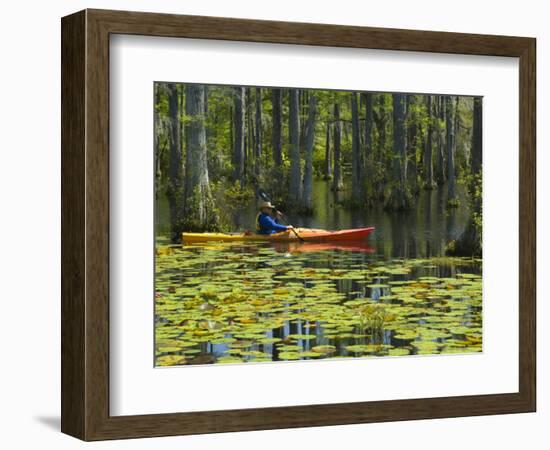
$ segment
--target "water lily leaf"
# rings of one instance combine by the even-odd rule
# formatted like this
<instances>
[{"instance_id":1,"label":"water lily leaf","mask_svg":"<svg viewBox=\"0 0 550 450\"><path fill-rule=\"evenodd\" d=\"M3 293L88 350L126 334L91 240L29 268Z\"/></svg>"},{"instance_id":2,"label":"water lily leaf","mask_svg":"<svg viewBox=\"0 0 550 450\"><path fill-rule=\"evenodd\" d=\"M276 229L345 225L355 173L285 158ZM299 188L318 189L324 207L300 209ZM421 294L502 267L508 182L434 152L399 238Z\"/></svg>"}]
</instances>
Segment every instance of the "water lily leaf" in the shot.
<instances>
[{"instance_id":1,"label":"water lily leaf","mask_svg":"<svg viewBox=\"0 0 550 450\"><path fill-rule=\"evenodd\" d=\"M236 339L234 338L229 337L226 337L222 338L212 339L210 342L213 344L229 344L235 342Z\"/></svg>"},{"instance_id":2,"label":"water lily leaf","mask_svg":"<svg viewBox=\"0 0 550 450\"><path fill-rule=\"evenodd\" d=\"M396 337L394 338L406 340L410 340L418 338L419 334L418 334L417 330L408 330L404 329L406 330L401 330L393 336Z\"/></svg>"},{"instance_id":3,"label":"water lily leaf","mask_svg":"<svg viewBox=\"0 0 550 450\"><path fill-rule=\"evenodd\" d=\"M300 353L296 352L282 352L280 353L279 354L279 359L286 360L297 360L301 358L301 357Z\"/></svg>"},{"instance_id":4,"label":"water lily leaf","mask_svg":"<svg viewBox=\"0 0 550 450\"><path fill-rule=\"evenodd\" d=\"M271 357L271 355L269 354L258 351L244 351L240 354L243 356L250 356L256 358L262 358Z\"/></svg>"},{"instance_id":5,"label":"water lily leaf","mask_svg":"<svg viewBox=\"0 0 550 450\"><path fill-rule=\"evenodd\" d=\"M243 361L241 358L228 356L223 356L218 358L217 358L216 362L222 364L231 364L242 363Z\"/></svg>"},{"instance_id":6,"label":"water lily leaf","mask_svg":"<svg viewBox=\"0 0 550 450\"><path fill-rule=\"evenodd\" d=\"M336 351L336 347L329 345L321 345L319 346L315 346L311 348L311 351L317 353L333 353Z\"/></svg>"},{"instance_id":7,"label":"water lily leaf","mask_svg":"<svg viewBox=\"0 0 550 450\"><path fill-rule=\"evenodd\" d=\"M347 351L354 353L366 353L377 352L381 350L381 346L375 345L370 344L368 345L349 345L345 347Z\"/></svg>"},{"instance_id":8,"label":"water lily leaf","mask_svg":"<svg viewBox=\"0 0 550 450\"><path fill-rule=\"evenodd\" d=\"M258 340L258 342L262 344L272 344L280 342L283 339L277 338L263 338Z\"/></svg>"},{"instance_id":9,"label":"water lily leaf","mask_svg":"<svg viewBox=\"0 0 550 450\"><path fill-rule=\"evenodd\" d=\"M282 352L293 352L302 350L303 347L299 345L277 345L278 350Z\"/></svg>"},{"instance_id":10,"label":"water lily leaf","mask_svg":"<svg viewBox=\"0 0 550 450\"><path fill-rule=\"evenodd\" d=\"M163 356L157 356L155 360L155 364L158 366L170 366L181 365L186 364L186 359L184 356L174 355L165 355Z\"/></svg>"},{"instance_id":11,"label":"water lily leaf","mask_svg":"<svg viewBox=\"0 0 550 450\"><path fill-rule=\"evenodd\" d=\"M159 347L157 351L159 353L168 353L181 351L182 349L181 347L177 347L173 346L174 347Z\"/></svg>"},{"instance_id":12,"label":"water lily leaf","mask_svg":"<svg viewBox=\"0 0 550 450\"><path fill-rule=\"evenodd\" d=\"M301 357L306 357L317 358L322 356L322 353L310 351L305 351L299 353Z\"/></svg>"},{"instance_id":13,"label":"water lily leaf","mask_svg":"<svg viewBox=\"0 0 550 450\"><path fill-rule=\"evenodd\" d=\"M287 336L288 338L296 340L308 340L315 339L316 337L315 335L297 334L291 334Z\"/></svg>"},{"instance_id":14,"label":"water lily leaf","mask_svg":"<svg viewBox=\"0 0 550 450\"><path fill-rule=\"evenodd\" d=\"M417 349L419 354L432 354L437 352L437 351L441 346L442 345L432 341L414 341L413 344Z\"/></svg>"},{"instance_id":15,"label":"water lily leaf","mask_svg":"<svg viewBox=\"0 0 550 450\"><path fill-rule=\"evenodd\" d=\"M201 351L200 349L186 349L182 352L186 355L198 354L202 352Z\"/></svg>"},{"instance_id":16,"label":"water lily leaf","mask_svg":"<svg viewBox=\"0 0 550 450\"><path fill-rule=\"evenodd\" d=\"M472 329L468 327L464 326L456 326L458 327L453 327L449 329L450 332L455 335L464 335L472 331Z\"/></svg>"}]
</instances>

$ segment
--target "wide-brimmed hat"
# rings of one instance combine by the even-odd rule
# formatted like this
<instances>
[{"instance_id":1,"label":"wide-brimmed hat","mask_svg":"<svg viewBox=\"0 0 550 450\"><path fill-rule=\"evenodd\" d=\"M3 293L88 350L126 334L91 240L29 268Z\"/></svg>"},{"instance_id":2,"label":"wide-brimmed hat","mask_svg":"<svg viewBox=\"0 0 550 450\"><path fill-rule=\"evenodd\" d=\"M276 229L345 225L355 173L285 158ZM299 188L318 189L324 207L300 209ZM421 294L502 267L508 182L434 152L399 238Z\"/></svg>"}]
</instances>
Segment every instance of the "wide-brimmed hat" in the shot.
<instances>
[{"instance_id":1,"label":"wide-brimmed hat","mask_svg":"<svg viewBox=\"0 0 550 450\"><path fill-rule=\"evenodd\" d=\"M271 204L271 202L264 201L260 203L259 208L260 210L265 208L274 209L276 208Z\"/></svg>"}]
</instances>

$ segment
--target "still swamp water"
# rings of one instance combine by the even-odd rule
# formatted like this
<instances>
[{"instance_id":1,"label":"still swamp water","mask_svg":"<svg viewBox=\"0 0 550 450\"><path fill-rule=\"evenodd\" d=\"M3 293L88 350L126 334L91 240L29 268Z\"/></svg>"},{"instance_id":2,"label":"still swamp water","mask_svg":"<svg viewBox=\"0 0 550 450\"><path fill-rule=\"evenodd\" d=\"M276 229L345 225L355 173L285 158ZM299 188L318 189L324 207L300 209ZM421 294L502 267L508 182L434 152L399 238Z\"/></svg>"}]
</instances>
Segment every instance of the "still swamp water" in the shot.
<instances>
[{"instance_id":1,"label":"still swamp water","mask_svg":"<svg viewBox=\"0 0 550 450\"><path fill-rule=\"evenodd\" d=\"M289 216L290 223L303 227L335 229L375 226L376 230L365 243L344 245L245 243L216 243L188 246L169 246L167 207L162 198L158 203L156 220L155 297L155 365L160 366L302 360L313 359L480 352L482 348L482 263L480 259L444 257L445 243L459 236L468 219L468 209L463 207L447 211L445 189L421 192L417 207L408 213L388 213L379 208L353 212L339 206L327 182L316 181L314 187L315 213L309 217ZM252 201L235 219L235 230L252 229L257 206Z\"/></svg>"}]
</instances>

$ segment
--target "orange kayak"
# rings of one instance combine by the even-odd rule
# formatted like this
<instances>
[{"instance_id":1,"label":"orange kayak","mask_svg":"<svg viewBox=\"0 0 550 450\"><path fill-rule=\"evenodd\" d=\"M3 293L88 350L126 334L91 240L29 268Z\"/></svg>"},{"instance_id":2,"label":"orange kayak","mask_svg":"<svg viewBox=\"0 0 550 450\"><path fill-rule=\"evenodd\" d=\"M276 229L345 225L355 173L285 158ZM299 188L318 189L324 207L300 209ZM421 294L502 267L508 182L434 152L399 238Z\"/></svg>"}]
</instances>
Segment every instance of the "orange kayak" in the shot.
<instances>
[{"instance_id":1,"label":"orange kayak","mask_svg":"<svg viewBox=\"0 0 550 450\"><path fill-rule=\"evenodd\" d=\"M218 233L182 233L182 243L187 244L202 242L222 242L245 241L289 242L301 242L295 234L291 230L269 235L249 233L230 234ZM331 231L319 229L295 228L298 235L306 242L317 242L321 243L336 242L351 242L364 240L370 233L374 231L374 227L359 228L335 231Z\"/></svg>"}]
</instances>

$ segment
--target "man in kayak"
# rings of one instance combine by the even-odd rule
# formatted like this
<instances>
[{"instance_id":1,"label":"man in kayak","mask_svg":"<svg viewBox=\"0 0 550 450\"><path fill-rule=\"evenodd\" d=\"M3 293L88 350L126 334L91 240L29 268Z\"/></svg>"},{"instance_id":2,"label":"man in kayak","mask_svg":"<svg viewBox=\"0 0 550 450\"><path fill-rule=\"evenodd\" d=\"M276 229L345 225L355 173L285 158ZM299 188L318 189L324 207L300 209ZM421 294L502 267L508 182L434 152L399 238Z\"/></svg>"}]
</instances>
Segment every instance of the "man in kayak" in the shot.
<instances>
[{"instance_id":1,"label":"man in kayak","mask_svg":"<svg viewBox=\"0 0 550 450\"><path fill-rule=\"evenodd\" d=\"M278 233L284 231L293 229L293 226L285 226L278 223L277 212L274 206L269 202L262 202L260 205L260 211L256 217L256 232L259 234L271 234Z\"/></svg>"}]
</instances>

